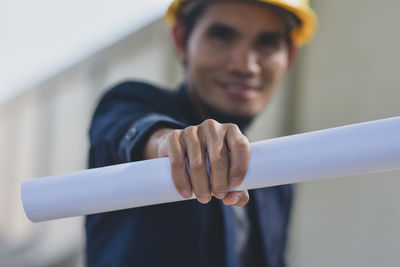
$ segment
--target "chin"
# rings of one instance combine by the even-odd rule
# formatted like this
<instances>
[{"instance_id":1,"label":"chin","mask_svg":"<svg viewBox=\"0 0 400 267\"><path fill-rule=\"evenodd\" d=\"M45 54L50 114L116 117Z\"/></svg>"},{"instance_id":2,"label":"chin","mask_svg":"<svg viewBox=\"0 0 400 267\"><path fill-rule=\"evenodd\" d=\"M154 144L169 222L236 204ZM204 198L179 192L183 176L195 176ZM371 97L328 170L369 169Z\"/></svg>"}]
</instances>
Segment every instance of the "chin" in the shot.
<instances>
[{"instance_id":1,"label":"chin","mask_svg":"<svg viewBox=\"0 0 400 267\"><path fill-rule=\"evenodd\" d=\"M251 118L256 116L263 110L256 107L258 106L258 105L251 103L252 104L248 104L240 106L236 105L232 105L230 108L225 110L225 112L231 114L232 116L245 117Z\"/></svg>"}]
</instances>

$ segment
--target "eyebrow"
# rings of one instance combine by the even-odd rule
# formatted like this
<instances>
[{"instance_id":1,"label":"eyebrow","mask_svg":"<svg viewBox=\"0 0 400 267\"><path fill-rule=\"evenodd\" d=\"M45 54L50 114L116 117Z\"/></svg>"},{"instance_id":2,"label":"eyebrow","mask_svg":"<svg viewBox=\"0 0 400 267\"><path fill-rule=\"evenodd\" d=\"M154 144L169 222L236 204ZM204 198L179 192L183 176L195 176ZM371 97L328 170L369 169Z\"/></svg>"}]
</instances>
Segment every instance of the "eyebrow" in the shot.
<instances>
[{"instance_id":1,"label":"eyebrow","mask_svg":"<svg viewBox=\"0 0 400 267\"><path fill-rule=\"evenodd\" d=\"M229 34L233 36L238 36L239 34L238 30L237 32L233 27L222 23L216 22L212 24L207 28L207 34L212 35L216 35Z\"/></svg>"},{"instance_id":2,"label":"eyebrow","mask_svg":"<svg viewBox=\"0 0 400 267\"><path fill-rule=\"evenodd\" d=\"M232 36L230 37L236 37L240 35L240 32L239 32L234 28L230 26L223 23L217 22L216 22L207 27L207 34L210 35L217 35L228 34ZM285 37L287 34L285 30L285 32L279 31L263 31L258 34L257 39L261 40L270 39L279 39Z\"/></svg>"},{"instance_id":3,"label":"eyebrow","mask_svg":"<svg viewBox=\"0 0 400 267\"><path fill-rule=\"evenodd\" d=\"M257 39L260 40L275 40L282 39L287 37L287 33L286 32L276 31L272 31L268 32L262 32L262 33L258 35Z\"/></svg>"}]
</instances>

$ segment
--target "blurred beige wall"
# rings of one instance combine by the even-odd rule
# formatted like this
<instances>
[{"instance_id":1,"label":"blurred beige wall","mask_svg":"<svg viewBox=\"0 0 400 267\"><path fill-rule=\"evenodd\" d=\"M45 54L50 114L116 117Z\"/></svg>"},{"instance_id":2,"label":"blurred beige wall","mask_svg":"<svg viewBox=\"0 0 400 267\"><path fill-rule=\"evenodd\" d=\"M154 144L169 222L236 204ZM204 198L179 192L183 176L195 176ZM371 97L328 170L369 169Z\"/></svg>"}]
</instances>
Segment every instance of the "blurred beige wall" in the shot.
<instances>
[{"instance_id":1,"label":"blurred beige wall","mask_svg":"<svg viewBox=\"0 0 400 267\"><path fill-rule=\"evenodd\" d=\"M32 225L26 218L19 199L19 183L27 179L82 169L86 167L88 142L86 134L94 107L102 92L117 82L128 78L151 81L175 89L182 77L181 68L176 60L163 21L159 20L50 79L32 87L29 91L0 107L0 262L0 266L82 266L83 226L81 218L66 219ZM308 131L399 115L400 111L398 104L400 77L396 72L396 64L400 58L396 53L400 43L400 36L395 34L400 25L396 10L400 10L400 2L393 0L374 1L370 0L335 1L317 0L312 2L320 18L319 31L312 44L301 50L298 60L278 94L262 115L257 119L249 133L250 140L254 141L291 133ZM291 228L288 257L292 267L349 266L399 266L400 256L397 252L400 241L400 214L398 190L400 174L397 172L296 185L296 197Z\"/></svg>"},{"instance_id":2,"label":"blurred beige wall","mask_svg":"<svg viewBox=\"0 0 400 267\"><path fill-rule=\"evenodd\" d=\"M399 73L400 21L399 17L400 1L392 0L375 1L371 0L334 0L316 0L312 3L318 14L320 22L318 33L313 42L301 55L299 63L296 67L294 110L294 130L302 132L353 123L378 119L400 115L400 77ZM393 267L400 266L400 205L400 172L387 173L300 184L296 188L296 201L293 219L289 254L292 267L324 266L325 267L350 266L354 267L377 266Z\"/></svg>"},{"instance_id":3,"label":"blurred beige wall","mask_svg":"<svg viewBox=\"0 0 400 267\"><path fill-rule=\"evenodd\" d=\"M180 70L168 41L168 35L162 20L148 26L49 79L33 87L23 94L0 106L0 178L0 265L9 267L18 266L24 267L29 266L81 266L83 261L83 218L76 218L33 224L25 216L20 199L20 184L23 180L73 171L86 168L88 145L87 133L92 113L99 98L104 91L116 83L127 78L147 80L167 86L177 84Z\"/></svg>"}]
</instances>

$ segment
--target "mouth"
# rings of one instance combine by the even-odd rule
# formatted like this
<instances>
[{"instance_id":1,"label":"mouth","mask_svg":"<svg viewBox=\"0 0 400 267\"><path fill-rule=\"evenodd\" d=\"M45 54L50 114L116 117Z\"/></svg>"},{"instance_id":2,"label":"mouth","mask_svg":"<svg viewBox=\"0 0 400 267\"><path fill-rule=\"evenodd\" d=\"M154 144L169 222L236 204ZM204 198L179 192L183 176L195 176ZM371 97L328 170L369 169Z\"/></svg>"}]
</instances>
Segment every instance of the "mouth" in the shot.
<instances>
[{"instance_id":1,"label":"mouth","mask_svg":"<svg viewBox=\"0 0 400 267\"><path fill-rule=\"evenodd\" d=\"M259 86L256 86L251 84L245 83L230 82L226 82L216 81L217 84L229 98L236 100L248 100L253 98L256 97L259 91Z\"/></svg>"}]
</instances>

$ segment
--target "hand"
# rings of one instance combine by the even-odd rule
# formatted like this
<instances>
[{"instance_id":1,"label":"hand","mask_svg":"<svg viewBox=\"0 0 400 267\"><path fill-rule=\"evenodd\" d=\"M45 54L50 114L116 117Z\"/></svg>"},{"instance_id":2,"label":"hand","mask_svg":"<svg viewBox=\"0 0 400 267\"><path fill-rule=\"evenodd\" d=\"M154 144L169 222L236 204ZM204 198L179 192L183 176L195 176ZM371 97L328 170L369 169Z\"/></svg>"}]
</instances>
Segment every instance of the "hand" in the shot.
<instances>
[{"instance_id":1,"label":"hand","mask_svg":"<svg viewBox=\"0 0 400 267\"><path fill-rule=\"evenodd\" d=\"M204 204L209 202L213 195L227 205L242 206L248 202L249 196L247 191L228 192L229 186L236 187L240 185L244 178L249 164L250 146L247 138L243 135L235 124L221 124L214 120L209 119L196 126L190 126L182 130L170 129L159 129L151 135L145 146L144 151L145 158L149 159L168 156L170 158L172 175L177 191L185 198L190 198L194 192L199 202ZM210 165L210 178L208 177L206 163L206 152L207 152ZM189 178L186 168L186 156L189 164L190 176ZM228 150L231 154L228 158Z\"/></svg>"}]
</instances>

